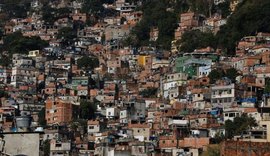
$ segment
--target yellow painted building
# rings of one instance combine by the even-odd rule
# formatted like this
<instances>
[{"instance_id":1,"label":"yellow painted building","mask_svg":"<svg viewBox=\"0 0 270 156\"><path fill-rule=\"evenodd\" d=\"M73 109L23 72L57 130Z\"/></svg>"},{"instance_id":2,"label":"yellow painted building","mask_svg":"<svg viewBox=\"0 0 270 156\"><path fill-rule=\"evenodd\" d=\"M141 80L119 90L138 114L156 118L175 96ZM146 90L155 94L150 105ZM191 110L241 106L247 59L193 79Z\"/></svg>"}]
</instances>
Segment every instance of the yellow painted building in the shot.
<instances>
[{"instance_id":1,"label":"yellow painted building","mask_svg":"<svg viewBox=\"0 0 270 156\"><path fill-rule=\"evenodd\" d=\"M137 61L138 61L138 65L145 66L151 58L151 56L149 55L139 55Z\"/></svg>"}]
</instances>

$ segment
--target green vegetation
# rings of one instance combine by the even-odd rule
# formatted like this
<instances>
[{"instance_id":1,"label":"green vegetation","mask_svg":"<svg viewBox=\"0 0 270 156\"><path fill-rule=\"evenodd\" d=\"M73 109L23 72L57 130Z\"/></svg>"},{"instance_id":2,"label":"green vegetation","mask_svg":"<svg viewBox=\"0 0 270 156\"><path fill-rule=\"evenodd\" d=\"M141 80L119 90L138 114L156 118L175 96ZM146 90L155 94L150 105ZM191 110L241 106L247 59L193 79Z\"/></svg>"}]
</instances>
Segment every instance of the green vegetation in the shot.
<instances>
[{"instance_id":1,"label":"green vegetation","mask_svg":"<svg viewBox=\"0 0 270 156\"><path fill-rule=\"evenodd\" d=\"M232 15L229 8L229 0L216 6L214 5L212 0L179 0L174 2L165 0L145 1L141 9L143 12L143 18L136 26L133 31L131 36L126 39L125 44L130 44L137 47L150 44L165 49L169 49L178 18L179 13L189 10L206 15L207 17L216 12L221 13L223 17L229 16L227 24L221 27L221 29L215 37L212 33L205 33L195 30L184 33L183 38L177 43L182 46L179 50L189 52L195 49L210 46L214 48L220 48L224 50L225 54L234 56L236 43L243 37L249 35L253 35L257 32L270 32L270 17L268 16L270 13L270 1L260 0L245 0L238 6L236 10ZM158 40L155 42L149 42L149 33L151 28L154 27L158 28L159 32ZM168 8L172 8L172 11L168 11Z\"/></svg>"},{"instance_id":2,"label":"green vegetation","mask_svg":"<svg viewBox=\"0 0 270 156\"><path fill-rule=\"evenodd\" d=\"M74 42L72 42L77 36L77 31L70 27L65 27L61 28L58 32L57 37L59 39L61 39L61 44L64 46L68 46L72 44Z\"/></svg>"},{"instance_id":3,"label":"green vegetation","mask_svg":"<svg viewBox=\"0 0 270 156\"><path fill-rule=\"evenodd\" d=\"M212 12L213 7L214 3L213 5L213 0L188 0L188 1L190 5L190 9L194 12L195 12L205 15L209 17Z\"/></svg>"},{"instance_id":4,"label":"green vegetation","mask_svg":"<svg viewBox=\"0 0 270 156\"><path fill-rule=\"evenodd\" d=\"M215 69L211 71L208 76L210 79L210 83L212 84L216 82L217 80L221 79L224 75L224 74L223 70L219 69Z\"/></svg>"},{"instance_id":5,"label":"green vegetation","mask_svg":"<svg viewBox=\"0 0 270 156\"><path fill-rule=\"evenodd\" d=\"M179 50L183 52L192 52L196 49L201 48L205 48L208 46L213 47L211 48L216 48L216 39L214 35L210 32L202 32L199 30L190 30L192 31L187 31L183 34L181 39L176 42L178 43L176 44L181 45Z\"/></svg>"},{"instance_id":6,"label":"green vegetation","mask_svg":"<svg viewBox=\"0 0 270 156\"><path fill-rule=\"evenodd\" d=\"M236 117L235 116L234 121L229 120L225 121L225 132L226 130L225 137L229 139L230 139L234 136L243 134L245 132L249 129L254 126L257 126L256 120L254 118L250 117L245 114L244 114L240 117Z\"/></svg>"},{"instance_id":7,"label":"green vegetation","mask_svg":"<svg viewBox=\"0 0 270 156\"><path fill-rule=\"evenodd\" d=\"M49 141L48 139L44 141L43 144L43 152L44 156L49 156L50 154L50 139Z\"/></svg>"},{"instance_id":8,"label":"green vegetation","mask_svg":"<svg viewBox=\"0 0 270 156\"><path fill-rule=\"evenodd\" d=\"M95 117L95 113L97 109L97 103L95 102L91 102L83 100L80 103L80 118L83 119L94 119Z\"/></svg>"},{"instance_id":9,"label":"green vegetation","mask_svg":"<svg viewBox=\"0 0 270 156\"><path fill-rule=\"evenodd\" d=\"M0 26L0 40L4 35L4 31ZM1 17L0 16L0 18L1 18Z\"/></svg>"},{"instance_id":10,"label":"green vegetation","mask_svg":"<svg viewBox=\"0 0 270 156\"><path fill-rule=\"evenodd\" d=\"M206 15L208 17L216 12L220 12L223 16L223 17L227 17L230 13L229 6L229 2L222 3L214 7L213 0L179 0L175 1L163 0L155 0L151 1L145 1L141 9L143 12L143 18L136 26L133 30L132 35L127 38L124 45L129 44L137 47L152 44L150 45L156 46L162 49L170 49L172 40L174 36L174 30L176 29L179 16L180 13L187 12L188 10L193 11L197 13ZM185 32L183 39L177 43L182 45L181 50L190 52L197 48L203 48L209 46L216 48L217 44L215 36L211 33L206 32L204 33L197 30L192 31ZM149 34L151 28L158 28L159 32L158 40L155 42L149 42Z\"/></svg>"},{"instance_id":11,"label":"green vegetation","mask_svg":"<svg viewBox=\"0 0 270 156\"><path fill-rule=\"evenodd\" d=\"M95 17L91 19L87 19L87 25L94 25L98 21L97 19L99 18L103 18L107 16L114 16L118 13L115 10L111 9L104 8L103 3L106 3L111 4L115 1L111 0L87 0L86 2L85 0L82 8L82 12L87 14L92 15Z\"/></svg>"},{"instance_id":12,"label":"green vegetation","mask_svg":"<svg viewBox=\"0 0 270 156\"><path fill-rule=\"evenodd\" d=\"M0 98L4 97L8 97L8 93L2 90L0 90Z\"/></svg>"},{"instance_id":13,"label":"green vegetation","mask_svg":"<svg viewBox=\"0 0 270 156\"><path fill-rule=\"evenodd\" d=\"M40 37L24 37L21 32L18 31L14 33L8 35L3 38L4 43L0 49L0 65L6 66L10 65L11 61L11 55L15 53L26 54L31 50L41 50L47 46L50 45L45 41L41 40Z\"/></svg>"},{"instance_id":14,"label":"green vegetation","mask_svg":"<svg viewBox=\"0 0 270 156\"><path fill-rule=\"evenodd\" d=\"M177 25L177 16L178 15L173 12L169 11L167 11L167 7L171 4L164 0L155 0L151 1L146 1L143 6L142 9L143 13L143 17L141 21L134 27L132 34L134 36L129 38L134 40L130 43L133 43L133 46L141 46L151 44L155 46L157 46L163 49L170 49L171 45L171 42L174 36L174 30L176 29ZM158 39L156 42L150 43L149 41L150 35L149 37L150 29L156 27L157 27L159 31Z\"/></svg>"},{"instance_id":15,"label":"green vegetation","mask_svg":"<svg viewBox=\"0 0 270 156\"><path fill-rule=\"evenodd\" d=\"M226 75L225 76L231 80L233 81L231 82L235 82L236 77L239 75L238 71L234 68L230 68L226 70L225 73Z\"/></svg>"},{"instance_id":16,"label":"green vegetation","mask_svg":"<svg viewBox=\"0 0 270 156\"><path fill-rule=\"evenodd\" d=\"M222 26L220 31L217 33L217 37L219 42L218 45L220 48L224 49L228 56L229 55L234 55L235 53L235 47L238 41L243 37L249 35L253 35L257 32L270 32L270 1L260 0L244 0L238 7L236 11L232 14L228 20L226 25Z\"/></svg>"},{"instance_id":17,"label":"green vegetation","mask_svg":"<svg viewBox=\"0 0 270 156\"><path fill-rule=\"evenodd\" d=\"M212 12L214 13L216 12L221 13L222 17L224 18L228 17L231 13L230 6L230 2L231 1L227 0L223 3L221 3L216 6L212 7L214 8Z\"/></svg>"},{"instance_id":18,"label":"green vegetation","mask_svg":"<svg viewBox=\"0 0 270 156\"><path fill-rule=\"evenodd\" d=\"M41 108L43 109L38 113L38 121L39 125L44 126L46 126L45 111L45 108Z\"/></svg>"},{"instance_id":19,"label":"green vegetation","mask_svg":"<svg viewBox=\"0 0 270 156\"><path fill-rule=\"evenodd\" d=\"M99 66L99 62L98 58L94 57L84 56L82 57L77 60L77 64L79 68L89 69L92 70L97 67Z\"/></svg>"},{"instance_id":20,"label":"green vegetation","mask_svg":"<svg viewBox=\"0 0 270 156\"><path fill-rule=\"evenodd\" d=\"M84 132L83 134L87 132L87 121L89 120L85 119L76 119L72 121L70 126L71 130L75 132L78 131L78 128L82 128Z\"/></svg>"},{"instance_id":21,"label":"green vegetation","mask_svg":"<svg viewBox=\"0 0 270 156\"><path fill-rule=\"evenodd\" d=\"M152 98L157 97L157 93L158 89L153 87L149 87L151 88L148 88L139 92L139 96L140 95L145 98Z\"/></svg>"},{"instance_id":22,"label":"green vegetation","mask_svg":"<svg viewBox=\"0 0 270 156\"><path fill-rule=\"evenodd\" d=\"M10 65L11 59L10 57L3 55L2 55L0 59L0 65L6 67L8 67Z\"/></svg>"},{"instance_id":23,"label":"green vegetation","mask_svg":"<svg viewBox=\"0 0 270 156\"><path fill-rule=\"evenodd\" d=\"M8 51L10 53L8 54L21 53L26 54L28 51L33 50L41 50L45 47L49 45L48 44L47 42L40 39L40 37L24 37L21 32L17 31L17 32L10 34L4 37L4 44L3 46L4 50Z\"/></svg>"},{"instance_id":24,"label":"green vegetation","mask_svg":"<svg viewBox=\"0 0 270 156\"><path fill-rule=\"evenodd\" d=\"M269 94L270 92L270 79L268 76L265 80L265 84L264 93L265 93Z\"/></svg>"},{"instance_id":25,"label":"green vegetation","mask_svg":"<svg viewBox=\"0 0 270 156\"><path fill-rule=\"evenodd\" d=\"M2 12L5 13L6 19L15 18L23 18L27 17L27 11L31 10L30 9L30 2L32 1L28 0L1 0L1 4L3 4L2 9L3 9Z\"/></svg>"},{"instance_id":26,"label":"green vegetation","mask_svg":"<svg viewBox=\"0 0 270 156\"><path fill-rule=\"evenodd\" d=\"M238 71L234 68L230 68L226 70L220 69L215 69L210 72L208 76L210 79L210 83L215 83L215 82L223 77L227 77L228 78L233 82L235 82L236 77L239 75Z\"/></svg>"},{"instance_id":27,"label":"green vegetation","mask_svg":"<svg viewBox=\"0 0 270 156\"><path fill-rule=\"evenodd\" d=\"M207 146L207 150L204 152L203 152L201 156L220 156L220 145L219 145L213 144L215 145L209 145Z\"/></svg>"},{"instance_id":28,"label":"green vegetation","mask_svg":"<svg viewBox=\"0 0 270 156\"><path fill-rule=\"evenodd\" d=\"M53 8L47 5L42 8L42 19L44 20L45 24L53 25L54 22L58 19L66 17L69 17L69 14L72 12L68 9L70 8L58 8L60 9Z\"/></svg>"}]
</instances>

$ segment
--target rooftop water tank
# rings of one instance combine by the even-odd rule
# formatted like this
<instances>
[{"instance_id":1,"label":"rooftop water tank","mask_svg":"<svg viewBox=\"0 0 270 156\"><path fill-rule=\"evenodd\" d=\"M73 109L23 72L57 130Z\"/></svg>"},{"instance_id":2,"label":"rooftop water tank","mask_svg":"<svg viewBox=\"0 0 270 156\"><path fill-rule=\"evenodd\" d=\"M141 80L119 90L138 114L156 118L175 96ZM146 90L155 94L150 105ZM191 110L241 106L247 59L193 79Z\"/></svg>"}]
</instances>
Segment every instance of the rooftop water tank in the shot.
<instances>
[{"instance_id":1,"label":"rooftop water tank","mask_svg":"<svg viewBox=\"0 0 270 156\"><path fill-rule=\"evenodd\" d=\"M16 126L18 129L18 130L22 129L24 131L28 129L29 127L30 129L31 121L31 117L29 116L19 116L17 117L16 118Z\"/></svg>"}]
</instances>

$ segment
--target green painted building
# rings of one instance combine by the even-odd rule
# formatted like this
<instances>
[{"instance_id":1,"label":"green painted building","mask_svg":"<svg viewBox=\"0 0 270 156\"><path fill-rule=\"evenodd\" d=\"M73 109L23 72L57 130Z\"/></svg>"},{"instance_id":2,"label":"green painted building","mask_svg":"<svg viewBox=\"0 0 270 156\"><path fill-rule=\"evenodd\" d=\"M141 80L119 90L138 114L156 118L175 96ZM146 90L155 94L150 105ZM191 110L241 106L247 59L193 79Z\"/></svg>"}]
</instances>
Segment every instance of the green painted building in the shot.
<instances>
[{"instance_id":1,"label":"green painted building","mask_svg":"<svg viewBox=\"0 0 270 156\"><path fill-rule=\"evenodd\" d=\"M205 66L211 66L213 60L205 58L203 59L199 58L195 58L191 56L180 56L182 57L178 57L175 62L175 71L178 72L185 73L190 77L196 76L197 74L198 67Z\"/></svg>"}]
</instances>

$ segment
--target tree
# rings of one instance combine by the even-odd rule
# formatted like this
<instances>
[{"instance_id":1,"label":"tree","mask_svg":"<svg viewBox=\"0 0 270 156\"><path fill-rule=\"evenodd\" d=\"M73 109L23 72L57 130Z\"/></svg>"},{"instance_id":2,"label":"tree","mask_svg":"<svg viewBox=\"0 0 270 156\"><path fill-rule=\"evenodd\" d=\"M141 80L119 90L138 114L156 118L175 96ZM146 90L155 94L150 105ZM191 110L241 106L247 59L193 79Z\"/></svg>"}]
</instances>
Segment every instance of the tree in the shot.
<instances>
[{"instance_id":1,"label":"tree","mask_svg":"<svg viewBox=\"0 0 270 156\"><path fill-rule=\"evenodd\" d=\"M216 82L217 80L221 79L224 75L224 73L222 69L215 69L211 71L208 76L210 80L211 85L212 84Z\"/></svg>"},{"instance_id":2,"label":"tree","mask_svg":"<svg viewBox=\"0 0 270 156\"><path fill-rule=\"evenodd\" d=\"M0 56L0 65L1 65L5 67L9 67L7 66L11 65L11 61L10 57L6 56L7 55L4 55Z\"/></svg>"},{"instance_id":3,"label":"tree","mask_svg":"<svg viewBox=\"0 0 270 156\"><path fill-rule=\"evenodd\" d=\"M102 34L101 39L101 44L105 44L106 38L105 34Z\"/></svg>"},{"instance_id":4,"label":"tree","mask_svg":"<svg viewBox=\"0 0 270 156\"><path fill-rule=\"evenodd\" d=\"M265 79L265 84L264 93L269 94L270 92L270 78L268 77L266 78Z\"/></svg>"},{"instance_id":5,"label":"tree","mask_svg":"<svg viewBox=\"0 0 270 156\"><path fill-rule=\"evenodd\" d=\"M40 112L38 114L38 121L39 125L44 126L46 126L45 111L45 108L42 108Z\"/></svg>"},{"instance_id":6,"label":"tree","mask_svg":"<svg viewBox=\"0 0 270 156\"><path fill-rule=\"evenodd\" d=\"M248 114L244 114L240 117L236 117L235 116L234 121L228 120L225 121L225 137L229 139L236 135L240 135L247 131L249 129L254 126L257 126L256 120L252 117L246 115Z\"/></svg>"},{"instance_id":7,"label":"tree","mask_svg":"<svg viewBox=\"0 0 270 156\"><path fill-rule=\"evenodd\" d=\"M215 144L213 145L209 145L207 146L207 150L201 154L203 155L201 156L220 156L220 145Z\"/></svg>"},{"instance_id":8,"label":"tree","mask_svg":"<svg viewBox=\"0 0 270 156\"><path fill-rule=\"evenodd\" d=\"M55 21L61 18L69 17L70 12L69 8L60 8L58 9L50 7L52 6L46 5L42 7L42 19L44 20L45 24L52 25L53 25Z\"/></svg>"},{"instance_id":9,"label":"tree","mask_svg":"<svg viewBox=\"0 0 270 156\"><path fill-rule=\"evenodd\" d=\"M102 1L98 0L87 0L89 1L85 1L82 8L82 12L92 14L97 14L105 10L104 9L104 8L102 4L103 4Z\"/></svg>"},{"instance_id":10,"label":"tree","mask_svg":"<svg viewBox=\"0 0 270 156\"><path fill-rule=\"evenodd\" d=\"M149 45L150 32L150 28L157 27L159 31L158 39L156 43L155 44L161 48L164 49L170 49L171 45L171 42L174 36L174 31L177 27L177 15L173 12L167 11L167 8L171 5L168 1L164 0L154 0L152 1L145 1L142 7L143 14L143 18L142 19L133 29L131 33L132 38L131 36L129 39L133 39L132 43L137 47L145 45Z\"/></svg>"},{"instance_id":11,"label":"tree","mask_svg":"<svg viewBox=\"0 0 270 156\"><path fill-rule=\"evenodd\" d=\"M210 140L212 144L218 144L222 142L225 138L225 135L223 133L219 132L215 134L214 138L213 138Z\"/></svg>"},{"instance_id":12,"label":"tree","mask_svg":"<svg viewBox=\"0 0 270 156\"><path fill-rule=\"evenodd\" d=\"M8 93L2 90L0 90L0 98L4 97L8 97Z\"/></svg>"},{"instance_id":13,"label":"tree","mask_svg":"<svg viewBox=\"0 0 270 156\"><path fill-rule=\"evenodd\" d=\"M60 29L57 35L57 38L60 39L61 39L61 44L64 46L70 46L73 42L74 40L77 36L77 30L70 27L64 27Z\"/></svg>"},{"instance_id":14,"label":"tree","mask_svg":"<svg viewBox=\"0 0 270 156\"><path fill-rule=\"evenodd\" d=\"M235 53L235 48L237 44L238 41L243 37L249 35L255 35L257 31L258 32L270 32L270 1L260 0L244 0L242 3L238 4L238 6L235 12L231 15L227 21L227 24L221 27L219 32L217 34L218 44L219 48L221 48L225 50L227 55L234 55Z\"/></svg>"},{"instance_id":15,"label":"tree","mask_svg":"<svg viewBox=\"0 0 270 156\"><path fill-rule=\"evenodd\" d=\"M48 139L44 141L43 144L43 152L44 156L49 156L50 154L50 139L49 141Z\"/></svg>"},{"instance_id":16,"label":"tree","mask_svg":"<svg viewBox=\"0 0 270 156\"><path fill-rule=\"evenodd\" d=\"M180 1L176 1L175 5L173 7L175 11L176 14L178 14L186 12L189 10L189 5L187 0L178 0Z\"/></svg>"},{"instance_id":17,"label":"tree","mask_svg":"<svg viewBox=\"0 0 270 156\"><path fill-rule=\"evenodd\" d=\"M121 17L120 22L120 24L123 24L127 21L125 17Z\"/></svg>"},{"instance_id":18,"label":"tree","mask_svg":"<svg viewBox=\"0 0 270 156\"><path fill-rule=\"evenodd\" d=\"M190 9L194 12L205 15L209 17L211 14L212 10L213 0L189 0Z\"/></svg>"},{"instance_id":19,"label":"tree","mask_svg":"<svg viewBox=\"0 0 270 156\"><path fill-rule=\"evenodd\" d=\"M92 15L98 18L103 18L107 16L111 16L113 17L117 15L117 14L116 10L105 8L104 8L103 4L109 2L109 4L113 3L113 1L111 0L86 0L88 1L84 1L82 9L82 12L85 13Z\"/></svg>"},{"instance_id":20,"label":"tree","mask_svg":"<svg viewBox=\"0 0 270 156\"><path fill-rule=\"evenodd\" d=\"M37 87L37 92L41 93L42 89L45 89L45 82L43 81L39 83Z\"/></svg>"},{"instance_id":21,"label":"tree","mask_svg":"<svg viewBox=\"0 0 270 156\"><path fill-rule=\"evenodd\" d=\"M239 75L238 71L234 68L230 68L225 71L226 75L226 77L227 77L233 82L235 82L236 77Z\"/></svg>"},{"instance_id":22,"label":"tree","mask_svg":"<svg viewBox=\"0 0 270 156\"><path fill-rule=\"evenodd\" d=\"M213 11L216 12L220 13L222 16L224 18L228 17L231 13L230 6L230 1L228 0L224 1L226 2L221 3L214 7Z\"/></svg>"},{"instance_id":23,"label":"tree","mask_svg":"<svg viewBox=\"0 0 270 156\"><path fill-rule=\"evenodd\" d=\"M1 27L0 28L0 39L2 39L2 38L4 34L4 33ZM1 18L1 17L0 16L0 18Z\"/></svg>"},{"instance_id":24,"label":"tree","mask_svg":"<svg viewBox=\"0 0 270 156\"><path fill-rule=\"evenodd\" d=\"M9 52L9 54L20 53L26 54L28 51L33 50L41 50L45 47L49 45L48 42L41 40L40 37L35 36L33 37L27 37L23 36L21 32L19 31L16 32L11 34L10 34L4 37L3 42L4 40L4 49L2 50L5 50Z\"/></svg>"},{"instance_id":25,"label":"tree","mask_svg":"<svg viewBox=\"0 0 270 156\"><path fill-rule=\"evenodd\" d=\"M7 14L9 19L12 18L25 18L27 17L27 13L30 9L30 1L23 1L25 2L18 0L12 0L4 2L2 2L4 0L1 0L1 3L3 4L2 8L4 13L5 12Z\"/></svg>"},{"instance_id":26,"label":"tree","mask_svg":"<svg viewBox=\"0 0 270 156\"><path fill-rule=\"evenodd\" d=\"M80 103L80 117L83 119L91 119L95 118L95 113L97 109L97 103L87 101L83 100Z\"/></svg>"},{"instance_id":27,"label":"tree","mask_svg":"<svg viewBox=\"0 0 270 156\"><path fill-rule=\"evenodd\" d=\"M141 95L145 98L150 98L157 97L157 93L158 89L153 87L149 87L151 88L148 88L139 92L139 95Z\"/></svg>"},{"instance_id":28,"label":"tree","mask_svg":"<svg viewBox=\"0 0 270 156\"><path fill-rule=\"evenodd\" d=\"M79 68L82 68L92 70L97 67L99 66L99 62L98 58L94 57L84 56L82 57L77 60L77 64Z\"/></svg>"},{"instance_id":29,"label":"tree","mask_svg":"<svg viewBox=\"0 0 270 156\"><path fill-rule=\"evenodd\" d=\"M45 24L53 25L53 24L56 20L56 19L54 16L55 11L57 10L49 6L44 6L42 9L42 19L44 20Z\"/></svg>"},{"instance_id":30,"label":"tree","mask_svg":"<svg viewBox=\"0 0 270 156\"><path fill-rule=\"evenodd\" d=\"M185 52L192 52L196 49L201 48L205 48L209 46L213 48L216 48L216 40L214 34L210 32L202 32L199 30L190 30L192 31L187 31L183 34L181 39L177 41L177 45L179 46L180 44L180 51Z\"/></svg>"},{"instance_id":31,"label":"tree","mask_svg":"<svg viewBox=\"0 0 270 156\"><path fill-rule=\"evenodd\" d=\"M80 126L83 130L85 132L83 134L87 132L87 123L88 119L77 119L73 121L72 122L70 126L70 127L72 130L72 131L76 132Z\"/></svg>"}]
</instances>

